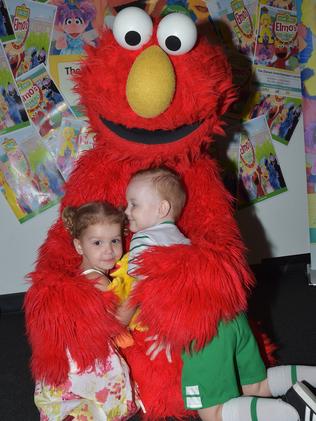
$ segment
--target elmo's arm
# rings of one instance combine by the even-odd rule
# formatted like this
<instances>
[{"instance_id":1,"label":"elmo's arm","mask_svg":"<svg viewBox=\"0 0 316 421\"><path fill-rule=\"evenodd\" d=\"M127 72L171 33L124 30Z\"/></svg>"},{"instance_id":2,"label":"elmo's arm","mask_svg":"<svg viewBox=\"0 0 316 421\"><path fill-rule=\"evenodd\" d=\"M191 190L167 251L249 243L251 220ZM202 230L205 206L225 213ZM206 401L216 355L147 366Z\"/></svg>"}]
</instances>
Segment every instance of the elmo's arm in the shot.
<instances>
[{"instance_id":1,"label":"elmo's arm","mask_svg":"<svg viewBox=\"0 0 316 421\"><path fill-rule=\"evenodd\" d=\"M26 295L25 306L26 327L32 350L32 369L33 377L38 380L42 379L51 384L58 384L66 379L69 367L66 352L68 350L80 369L84 369L93 363L96 358L106 358L108 353L107 342L114 337L122 332L121 326L114 316L117 303L117 299L112 291L102 293L96 288L84 276L78 275L78 268L80 264L80 258L75 251L70 236L59 219L50 229L46 240L39 250L38 261L34 272L29 275L31 285ZM120 199L107 184L112 181L112 176L119 178L113 165L111 171L103 167L100 160L99 166L95 166L97 150L79 162L79 168L73 174L66 186L66 194L61 207L68 205L79 205L88 201L106 199L105 191L119 201Z\"/></svg>"},{"instance_id":2,"label":"elmo's arm","mask_svg":"<svg viewBox=\"0 0 316 421\"><path fill-rule=\"evenodd\" d=\"M219 320L232 318L239 312L246 309L247 301L247 293L252 284L253 280L244 256L244 248L235 222L233 218L229 195L224 189L214 162L206 158L191 166L193 167L183 175L188 192L188 202L179 224L185 235L191 239L192 245L187 245L153 248L143 254L140 273L147 279L138 283L134 293L133 302L141 307L140 321L149 326L151 334L156 334L175 347L187 347L192 340L196 340L198 349L215 334Z\"/></svg>"}]
</instances>

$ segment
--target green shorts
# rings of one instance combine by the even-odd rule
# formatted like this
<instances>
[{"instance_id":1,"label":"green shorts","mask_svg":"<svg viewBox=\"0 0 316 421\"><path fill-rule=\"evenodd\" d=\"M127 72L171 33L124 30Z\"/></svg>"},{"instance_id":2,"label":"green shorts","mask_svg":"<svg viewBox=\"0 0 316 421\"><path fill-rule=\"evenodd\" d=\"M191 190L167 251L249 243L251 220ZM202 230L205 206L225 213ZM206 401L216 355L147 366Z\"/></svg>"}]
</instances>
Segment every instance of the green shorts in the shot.
<instances>
[{"instance_id":1,"label":"green shorts","mask_svg":"<svg viewBox=\"0 0 316 421\"><path fill-rule=\"evenodd\" d=\"M217 335L203 349L198 352L184 353L182 355L183 364L182 375L182 394L186 408L195 410L221 404L231 399L241 395L241 385L252 384L262 381L267 377L266 368L260 355L257 343L249 326L247 319L244 314L240 314L234 320L227 322L220 322Z\"/></svg>"}]
</instances>

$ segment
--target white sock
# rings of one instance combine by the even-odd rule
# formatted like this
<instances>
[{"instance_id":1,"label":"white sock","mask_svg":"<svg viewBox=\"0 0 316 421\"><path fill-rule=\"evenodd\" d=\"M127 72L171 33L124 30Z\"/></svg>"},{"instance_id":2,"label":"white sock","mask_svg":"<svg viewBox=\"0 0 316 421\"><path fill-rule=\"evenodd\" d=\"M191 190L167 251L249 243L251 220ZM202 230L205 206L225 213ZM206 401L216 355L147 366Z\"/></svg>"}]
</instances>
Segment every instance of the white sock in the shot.
<instances>
[{"instance_id":1,"label":"white sock","mask_svg":"<svg viewBox=\"0 0 316 421\"><path fill-rule=\"evenodd\" d=\"M300 418L295 408L279 399L267 398L239 397L240 398L235 398L228 401L223 404L222 413L222 420L225 421L299 421Z\"/></svg>"},{"instance_id":2,"label":"white sock","mask_svg":"<svg viewBox=\"0 0 316 421\"><path fill-rule=\"evenodd\" d=\"M313 386L316 387L316 367L312 366L290 365L288 366L281 366L269 368L267 371L267 378L269 386L272 396L276 397L284 395L292 386L296 381L300 381L305 380Z\"/></svg>"}]
</instances>

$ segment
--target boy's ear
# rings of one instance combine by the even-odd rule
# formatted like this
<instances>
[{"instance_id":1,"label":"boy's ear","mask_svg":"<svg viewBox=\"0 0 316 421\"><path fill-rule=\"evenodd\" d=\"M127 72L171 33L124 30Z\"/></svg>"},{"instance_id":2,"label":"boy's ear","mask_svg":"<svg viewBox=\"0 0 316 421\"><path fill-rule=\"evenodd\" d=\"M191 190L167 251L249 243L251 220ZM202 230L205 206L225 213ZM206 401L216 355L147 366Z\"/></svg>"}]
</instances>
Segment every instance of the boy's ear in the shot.
<instances>
[{"instance_id":1,"label":"boy's ear","mask_svg":"<svg viewBox=\"0 0 316 421\"><path fill-rule=\"evenodd\" d=\"M80 241L79 239L74 239L73 242L75 249L79 255L82 255L83 253Z\"/></svg>"},{"instance_id":2,"label":"boy's ear","mask_svg":"<svg viewBox=\"0 0 316 421\"><path fill-rule=\"evenodd\" d=\"M170 213L171 207L171 206L168 200L162 200L160 204L159 211L160 216L161 218L165 217Z\"/></svg>"}]
</instances>

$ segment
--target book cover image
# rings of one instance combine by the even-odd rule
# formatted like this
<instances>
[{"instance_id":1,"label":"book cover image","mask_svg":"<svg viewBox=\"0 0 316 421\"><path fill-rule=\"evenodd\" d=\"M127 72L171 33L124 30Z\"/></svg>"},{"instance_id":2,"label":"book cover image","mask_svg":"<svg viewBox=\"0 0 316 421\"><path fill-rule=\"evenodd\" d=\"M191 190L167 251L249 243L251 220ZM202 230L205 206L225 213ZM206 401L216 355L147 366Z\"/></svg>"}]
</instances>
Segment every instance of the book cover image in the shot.
<instances>
[{"instance_id":1,"label":"book cover image","mask_svg":"<svg viewBox=\"0 0 316 421\"><path fill-rule=\"evenodd\" d=\"M286 10L296 10L296 0L260 0L260 4L265 4L265 5L283 9Z\"/></svg>"},{"instance_id":2,"label":"book cover image","mask_svg":"<svg viewBox=\"0 0 316 421\"><path fill-rule=\"evenodd\" d=\"M48 52L50 48L51 36L55 17L56 7L28 0L10 0L8 3L9 10L12 21L16 39L5 44L5 51L9 61L13 74L15 78L35 67L41 63L46 64Z\"/></svg>"},{"instance_id":3,"label":"book cover image","mask_svg":"<svg viewBox=\"0 0 316 421\"><path fill-rule=\"evenodd\" d=\"M275 150L265 116L262 116L255 119L243 123L240 135L239 156L238 183L237 199L239 209L247 206L272 197L288 190L286 185L278 159Z\"/></svg>"},{"instance_id":4,"label":"book cover image","mask_svg":"<svg viewBox=\"0 0 316 421\"><path fill-rule=\"evenodd\" d=\"M273 139L287 145L291 139L291 138L300 118L302 109L302 102L301 98L290 97L282 95L273 94L266 89L263 89L256 92L252 100L252 106L251 111L247 114L247 119L253 119L261 115L265 115Z\"/></svg>"},{"instance_id":5,"label":"book cover image","mask_svg":"<svg viewBox=\"0 0 316 421\"><path fill-rule=\"evenodd\" d=\"M44 146L35 129L31 126L0 137L0 183L2 192L18 220L22 223L54 205L58 202L63 193L63 180L50 153Z\"/></svg>"},{"instance_id":6,"label":"book cover image","mask_svg":"<svg viewBox=\"0 0 316 421\"><path fill-rule=\"evenodd\" d=\"M79 105L79 97L73 90L73 85L72 76L80 71L80 62L85 53L85 47L88 45L96 46L101 32L104 28L105 13L109 8L107 2L94 0L49 0L49 4L55 5L56 9L56 14L52 36L52 40L49 53L48 64L49 71L57 86L62 91L74 114L78 117L83 117L83 113Z\"/></svg>"},{"instance_id":7,"label":"book cover image","mask_svg":"<svg viewBox=\"0 0 316 421\"><path fill-rule=\"evenodd\" d=\"M206 23L211 22L209 11L205 0L180 0L176 1L172 0L160 1L162 0L154 1L146 0L146 9L147 13L153 16L164 16L170 13L177 12L184 13L191 17L191 18L197 25Z\"/></svg>"},{"instance_id":8,"label":"book cover image","mask_svg":"<svg viewBox=\"0 0 316 421\"><path fill-rule=\"evenodd\" d=\"M99 13L103 15L100 6L102 6L103 2L95 2L91 0L71 0L50 0L49 3L57 7L51 46L49 55L85 55L84 48L87 45L96 45L99 36L98 29L96 26L96 20Z\"/></svg>"},{"instance_id":9,"label":"book cover image","mask_svg":"<svg viewBox=\"0 0 316 421\"><path fill-rule=\"evenodd\" d=\"M246 55L252 60L254 54L255 42L256 13L257 9L257 1L251 0L223 0L219 1L208 1L207 4L211 17L218 29L226 45L233 47L241 53Z\"/></svg>"},{"instance_id":10,"label":"book cover image","mask_svg":"<svg viewBox=\"0 0 316 421\"><path fill-rule=\"evenodd\" d=\"M61 123L63 117L74 117L74 116L69 106L52 79L48 73L46 67L42 64L17 78L16 82L29 117L37 129L41 137L45 137L51 135L56 129L60 127Z\"/></svg>"},{"instance_id":11,"label":"book cover image","mask_svg":"<svg viewBox=\"0 0 316 421\"><path fill-rule=\"evenodd\" d=\"M86 122L82 120L67 118L63 118L59 129L51 136L46 141L47 146L55 160L57 167L65 180L67 180L77 161L82 154L93 147L94 135L88 131L88 126Z\"/></svg>"},{"instance_id":12,"label":"book cover image","mask_svg":"<svg viewBox=\"0 0 316 421\"><path fill-rule=\"evenodd\" d=\"M263 5L260 8L258 18L258 32L256 42L255 51L254 64L264 66L285 70L299 72L297 29L297 19L296 12Z\"/></svg>"},{"instance_id":13,"label":"book cover image","mask_svg":"<svg viewBox=\"0 0 316 421\"><path fill-rule=\"evenodd\" d=\"M30 125L30 123L19 93L16 83L14 79L6 56L2 45L0 43L0 134L7 133Z\"/></svg>"},{"instance_id":14,"label":"book cover image","mask_svg":"<svg viewBox=\"0 0 316 421\"><path fill-rule=\"evenodd\" d=\"M11 19L9 11L5 0L0 0L0 41L5 42L16 39L15 38L15 36Z\"/></svg>"}]
</instances>

